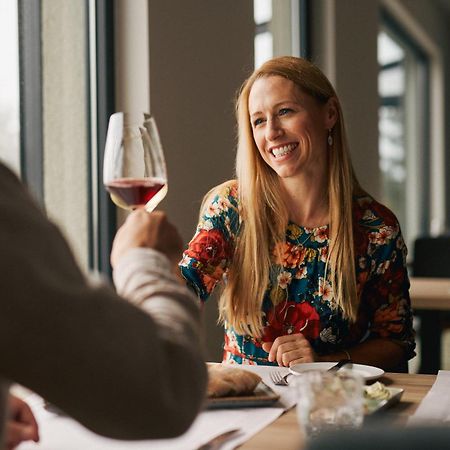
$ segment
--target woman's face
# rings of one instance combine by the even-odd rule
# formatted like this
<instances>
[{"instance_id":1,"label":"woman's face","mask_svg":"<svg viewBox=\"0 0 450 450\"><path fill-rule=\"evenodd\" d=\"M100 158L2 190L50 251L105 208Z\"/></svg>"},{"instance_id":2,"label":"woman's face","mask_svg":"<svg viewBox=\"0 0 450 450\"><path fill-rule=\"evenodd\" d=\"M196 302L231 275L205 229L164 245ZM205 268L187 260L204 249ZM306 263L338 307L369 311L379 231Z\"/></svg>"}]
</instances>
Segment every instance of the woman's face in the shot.
<instances>
[{"instance_id":1,"label":"woman's face","mask_svg":"<svg viewBox=\"0 0 450 450\"><path fill-rule=\"evenodd\" d=\"M330 100L324 105L298 88L292 81L279 76L262 77L254 82L249 95L249 111L254 140L263 159L280 177L285 178L301 175L314 175L325 168L327 163L327 131L335 125L337 112L334 101Z\"/></svg>"}]
</instances>

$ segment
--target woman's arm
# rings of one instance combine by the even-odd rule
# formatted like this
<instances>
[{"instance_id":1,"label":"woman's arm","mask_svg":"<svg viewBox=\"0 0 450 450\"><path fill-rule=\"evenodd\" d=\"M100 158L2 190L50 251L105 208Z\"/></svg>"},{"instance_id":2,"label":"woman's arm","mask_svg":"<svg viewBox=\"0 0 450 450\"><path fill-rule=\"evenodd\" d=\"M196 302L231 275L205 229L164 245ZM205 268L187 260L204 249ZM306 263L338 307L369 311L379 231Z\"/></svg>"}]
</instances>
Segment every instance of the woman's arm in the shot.
<instances>
[{"instance_id":1,"label":"woman's arm","mask_svg":"<svg viewBox=\"0 0 450 450\"><path fill-rule=\"evenodd\" d=\"M181 273L187 284L198 296L202 300L207 300L214 289L222 280L227 270L234 251L234 244L239 226L239 220L236 187L235 182L227 182L206 195L206 200L203 206L199 222L195 234L184 253L179 265Z\"/></svg>"},{"instance_id":2,"label":"woman's arm","mask_svg":"<svg viewBox=\"0 0 450 450\"><path fill-rule=\"evenodd\" d=\"M276 361L278 365L287 367L301 363L338 361L344 359L350 358L354 363L377 366L387 371L398 371L402 363L406 361L405 349L399 344L389 339L377 338L371 339L347 349L324 355L318 355L314 351L306 338L301 334L286 335L279 337L272 343L264 343L262 348L269 352L268 360L271 362Z\"/></svg>"},{"instance_id":3,"label":"woman's arm","mask_svg":"<svg viewBox=\"0 0 450 450\"><path fill-rule=\"evenodd\" d=\"M406 356L404 348L399 344L389 339L378 338L374 338L342 351L331 354L320 356L316 355L314 361L338 361L349 357L354 363L363 364L379 367L387 371L397 371L402 362L406 361Z\"/></svg>"}]
</instances>

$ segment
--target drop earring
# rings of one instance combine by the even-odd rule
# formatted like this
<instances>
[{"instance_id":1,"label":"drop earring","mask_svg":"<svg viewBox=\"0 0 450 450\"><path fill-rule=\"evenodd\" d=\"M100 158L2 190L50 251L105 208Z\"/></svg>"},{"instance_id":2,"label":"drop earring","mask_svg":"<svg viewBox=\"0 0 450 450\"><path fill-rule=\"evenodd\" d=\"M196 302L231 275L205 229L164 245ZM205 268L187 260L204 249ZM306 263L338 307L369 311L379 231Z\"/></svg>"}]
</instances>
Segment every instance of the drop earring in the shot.
<instances>
[{"instance_id":1,"label":"drop earring","mask_svg":"<svg viewBox=\"0 0 450 450\"><path fill-rule=\"evenodd\" d=\"M329 147L332 147L333 146L333 142L332 129L330 129L332 128L328 129L328 133L327 142Z\"/></svg>"}]
</instances>

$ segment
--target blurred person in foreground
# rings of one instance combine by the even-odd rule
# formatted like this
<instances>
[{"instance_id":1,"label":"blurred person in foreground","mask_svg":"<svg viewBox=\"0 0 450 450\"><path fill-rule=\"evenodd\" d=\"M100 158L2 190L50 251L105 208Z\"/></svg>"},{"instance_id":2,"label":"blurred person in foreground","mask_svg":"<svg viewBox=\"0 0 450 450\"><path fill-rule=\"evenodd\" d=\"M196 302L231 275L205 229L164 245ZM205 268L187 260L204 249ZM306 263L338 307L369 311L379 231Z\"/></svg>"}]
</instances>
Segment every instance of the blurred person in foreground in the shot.
<instances>
[{"instance_id":1,"label":"blurred person in foreground","mask_svg":"<svg viewBox=\"0 0 450 450\"><path fill-rule=\"evenodd\" d=\"M219 306L220 319L225 326L224 361L232 363L290 366L301 363L350 359L354 362L378 366L386 370L407 371L407 360L414 356L415 345L406 266L406 249L396 216L362 189L352 168L341 106L333 86L316 66L304 59L292 57L280 57L268 61L255 71L242 85L237 102L238 140L236 162L236 179L217 186L205 196L198 227L180 264L182 274L201 299L206 300L217 285L224 281Z\"/></svg>"},{"instance_id":2,"label":"blurred person in foreground","mask_svg":"<svg viewBox=\"0 0 450 450\"><path fill-rule=\"evenodd\" d=\"M9 383L16 382L34 391L94 432L117 439L143 439L175 437L187 430L201 407L206 386L206 371L201 351L199 314L195 298L173 272L181 250L181 237L162 212L149 214L141 210L132 213L116 235L111 256L114 280L118 295L110 287L90 284L79 269L67 244L58 230L43 214L14 174L0 163L0 284L2 288L0 307L0 425L9 419L0 437L9 447L18 443L14 438L14 422L32 426L27 438L38 440L37 427L23 408L10 398L10 412L6 409Z\"/></svg>"},{"instance_id":3,"label":"blurred person in foreground","mask_svg":"<svg viewBox=\"0 0 450 450\"><path fill-rule=\"evenodd\" d=\"M381 425L365 426L361 429L348 430L349 429L325 433L309 440L304 447L307 450L377 450L381 449L386 450L422 450L426 449L435 450L448 450L450 441L450 429L443 424L441 426L435 425L428 425L403 427L392 425L392 423L384 423Z\"/></svg>"}]
</instances>

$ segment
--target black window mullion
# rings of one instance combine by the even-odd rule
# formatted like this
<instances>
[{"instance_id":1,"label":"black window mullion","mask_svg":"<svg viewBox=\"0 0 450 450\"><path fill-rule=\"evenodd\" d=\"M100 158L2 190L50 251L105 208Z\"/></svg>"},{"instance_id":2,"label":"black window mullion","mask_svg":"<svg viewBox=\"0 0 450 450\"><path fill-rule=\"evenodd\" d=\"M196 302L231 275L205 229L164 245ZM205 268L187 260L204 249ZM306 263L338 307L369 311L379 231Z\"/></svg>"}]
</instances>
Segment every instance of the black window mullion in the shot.
<instances>
[{"instance_id":1,"label":"black window mullion","mask_svg":"<svg viewBox=\"0 0 450 450\"><path fill-rule=\"evenodd\" d=\"M91 261L92 266L96 267L102 273L111 275L110 258L111 245L116 231L116 210L105 190L102 182L103 178L102 174L104 150L109 117L115 110L114 49L114 0L96 0L95 4L96 24L96 95L96 122L97 148L92 148L91 151L96 151L98 156L97 173L97 199L97 224L91 223L92 227L96 226L97 242L91 242L96 248L96 252L91 251L91 255L96 255L97 261Z\"/></svg>"},{"instance_id":2,"label":"black window mullion","mask_svg":"<svg viewBox=\"0 0 450 450\"><path fill-rule=\"evenodd\" d=\"M311 46L311 15L310 0L300 0L299 6L300 40L300 57L310 60L312 55Z\"/></svg>"}]
</instances>

